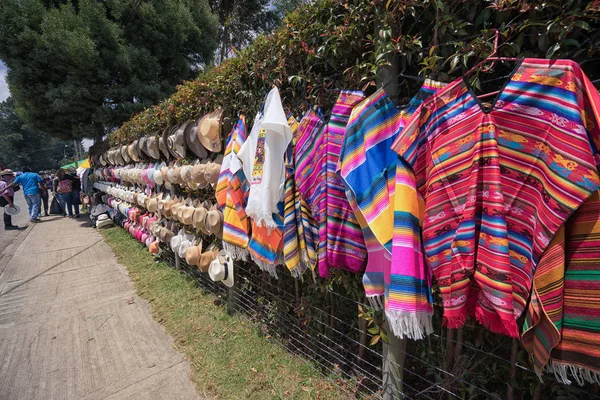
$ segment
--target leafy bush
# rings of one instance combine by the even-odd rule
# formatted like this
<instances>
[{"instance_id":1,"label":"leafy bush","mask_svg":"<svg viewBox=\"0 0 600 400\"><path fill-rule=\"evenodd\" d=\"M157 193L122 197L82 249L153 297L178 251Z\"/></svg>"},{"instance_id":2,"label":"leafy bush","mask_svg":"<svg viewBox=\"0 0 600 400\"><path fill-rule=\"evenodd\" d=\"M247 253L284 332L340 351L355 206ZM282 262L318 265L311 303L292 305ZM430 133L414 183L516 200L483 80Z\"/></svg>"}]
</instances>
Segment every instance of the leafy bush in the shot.
<instances>
[{"instance_id":1,"label":"leafy bush","mask_svg":"<svg viewBox=\"0 0 600 400\"><path fill-rule=\"evenodd\" d=\"M271 35L258 37L253 45L237 52L237 56L203 73L197 79L181 84L174 95L165 101L138 114L110 136L111 145L122 143L202 115L221 105L231 114L242 113L254 115L272 85L280 86L285 105L296 112L302 100L327 107L332 105L339 88L357 89L374 81L381 67L395 63L404 66L407 74L430 76L445 81L458 77L471 65L490 54L494 47L494 28L500 32L499 55L511 56L571 58L581 62L592 78L598 79L599 63L594 58L600 55L600 3L596 1L535 1L515 0L480 1L407 0L399 1L348 0L322 0L301 7L287 16L284 24Z\"/></svg>"}]
</instances>

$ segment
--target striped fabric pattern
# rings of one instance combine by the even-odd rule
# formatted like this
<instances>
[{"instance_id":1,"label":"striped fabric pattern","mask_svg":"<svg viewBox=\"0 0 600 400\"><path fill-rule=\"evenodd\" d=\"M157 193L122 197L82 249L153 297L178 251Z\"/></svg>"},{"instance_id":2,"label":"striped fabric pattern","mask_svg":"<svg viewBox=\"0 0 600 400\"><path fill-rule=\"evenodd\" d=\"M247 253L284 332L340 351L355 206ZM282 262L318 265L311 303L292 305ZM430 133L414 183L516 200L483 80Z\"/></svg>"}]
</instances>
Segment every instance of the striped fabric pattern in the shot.
<instances>
[{"instance_id":1,"label":"striped fabric pattern","mask_svg":"<svg viewBox=\"0 0 600 400\"><path fill-rule=\"evenodd\" d=\"M324 193L321 197L319 212L321 217L319 221L319 256L318 269L320 277L328 277L330 268L348 270L352 272L360 272L364 267L367 254L361 229L348 202L346 197L344 184L336 173L347 123L353 108L364 99L364 94L359 91L341 91L332 110L330 118L324 132L324 142L316 157L317 164L315 168L321 168L320 183L323 187Z\"/></svg>"},{"instance_id":2,"label":"striped fabric pattern","mask_svg":"<svg viewBox=\"0 0 600 400\"><path fill-rule=\"evenodd\" d=\"M391 145L398 132L401 113L388 97L383 89L379 90L354 108L347 125L344 142L340 157L340 175L366 222L381 245L391 254L393 230L393 198L395 187L395 174L398 156L391 150Z\"/></svg>"},{"instance_id":3,"label":"striped fabric pattern","mask_svg":"<svg viewBox=\"0 0 600 400\"><path fill-rule=\"evenodd\" d=\"M422 197L417 190L415 178L410 166L399 158L396 169L396 182L393 207L394 213L394 223L392 257L391 269L389 279L386 283L389 287L386 293L386 316L390 326L396 336L414 339L421 339L432 332L433 297L431 287L431 271L425 266L421 237L421 224L424 206ZM412 115L424 101L446 85L430 80L426 80L417 94L402 111L398 130L400 133Z\"/></svg>"},{"instance_id":4,"label":"striped fabric pattern","mask_svg":"<svg viewBox=\"0 0 600 400\"><path fill-rule=\"evenodd\" d=\"M288 147L285 160L286 166L284 207L283 236L284 245L283 253L285 264L292 276L299 278L309 266L306 244L302 222L300 205L301 197L295 182L295 170L294 151L297 139L296 133L299 124L292 115L288 115L288 123L294 134L292 141Z\"/></svg>"},{"instance_id":5,"label":"striped fabric pattern","mask_svg":"<svg viewBox=\"0 0 600 400\"><path fill-rule=\"evenodd\" d=\"M524 310L532 284L532 275L543 253L562 224L600 185L596 163L587 137L598 138L598 122L586 111L591 93L583 88L584 76L579 65L569 60L524 59L516 68L510 80L489 108L484 107L462 79L455 81L423 103L392 146L414 171L418 190L424 199L423 238L425 255L440 288L444 307L444 321L447 327L456 328L463 326L468 316L473 316L491 331L515 337L520 336L516 320Z\"/></svg>"},{"instance_id":6,"label":"striped fabric pattern","mask_svg":"<svg viewBox=\"0 0 600 400\"><path fill-rule=\"evenodd\" d=\"M588 201L584 203L568 222L566 229L566 238L565 253L567 264L564 276L564 292L562 306L562 319L556 325L561 332L561 340L552 351L548 368L561 383L570 384L572 378L580 385L584 385L586 381L592 383L600 383L600 239L600 197L597 191ZM552 309L554 301L545 301L544 308ZM555 284L562 284L562 280L557 280Z\"/></svg>"},{"instance_id":7,"label":"striped fabric pattern","mask_svg":"<svg viewBox=\"0 0 600 400\"><path fill-rule=\"evenodd\" d=\"M226 206L227 189L228 181L231 176L229 166L231 162L231 157L238 153L247 136L246 131L245 116L240 114L238 121L232 130L227 140L224 156L217 184L215 190L215 194L217 202L222 210L224 210Z\"/></svg>"},{"instance_id":8,"label":"striped fabric pattern","mask_svg":"<svg viewBox=\"0 0 600 400\"><path fill-rule=\"evenodd\" d=\"M566 262L565 257L565 229L563 225L559 230L544 253L537 266L534 276L531 298L527 309L522 331L521 341L529 353L533 362L535 372L540 376L548 363L552 349L559 343L561 336L563 311L564 279ZM572 218L567 223L571 222Z\"/></svg>"},{"instance_id":9,"label":"striped fabric pattern","mask_svg":"<svg viewBox=\"0 0 600 400\"><path fill-rule=\"evenodd\" d=\"M275 229L271 229L266 226L259 226L253 219L251 223L252 235L248 246L248 250L253 261L258 265L260 269L269 273L272 277L277 278L276 266L284 263L283 262L283 210L284 204L282 200L278 205L279 213L273 213L272 217L277 226Z\"/></svg>"},{"instance_id":10,"label":"striped fabric pattern","mask_svg":"<svg viewBox=\"0 0 600 400\"><path fill-rule=\"evenodd\" d=\"M229 152L229 156L225 156L219 178L219 184L225 183L226 187L224 191L225 195L224 218L223 231L223 238L224 248L232 258L239 260L245 260L248 254L247 249L249 240L250 228L250 222L245 212L249 191L249 185L242 168L232 174L228 166L232 163L227 157L235 157L241 146L247 138L245 121L245 117L242 114L232 131L228 142ZM229 160L227 166L225 166L225 160ZM217 198L220 206L221 201Z\"/></svg>"},{"instance_id":11,"label":"striped fabric pattern","mask_svg":"<svg viewBox=\"0 0 600 400\"><path fill-rule=\"evenodd\" d=\"M368 257L363 280L363 284L367 298L373 307L380 309L384 308L386 289L391 266L391 255L393 224L393 211L390 207L395 186L395 170L398 157L390 148L400 117L400 113L386 95L384 90L380 89L353 108L347 125L338 165L338 173L346 189L346 195L362 230ZM372 211L380 209L380 213Z\"/></svg>"},{"instance_id":12,"label":"striped fabric pattern","mask_svg":"<svg viewBox=\"0 0 600 400\"><path fill-rule=\"evenodd\" d=\"M294 153L296 166L295 175L296 185L301 197L301 221L303 228L305 241L311 270L316 269L317 259L311 259L312 254L317 255L319 236L320 205L325 189L319 177L321 170L315 160L319 150L323 145L323 131L325 124L322 120L313 110L309 110L300 121L297 131L297 140Z\"/></svg>"}]
</instances>

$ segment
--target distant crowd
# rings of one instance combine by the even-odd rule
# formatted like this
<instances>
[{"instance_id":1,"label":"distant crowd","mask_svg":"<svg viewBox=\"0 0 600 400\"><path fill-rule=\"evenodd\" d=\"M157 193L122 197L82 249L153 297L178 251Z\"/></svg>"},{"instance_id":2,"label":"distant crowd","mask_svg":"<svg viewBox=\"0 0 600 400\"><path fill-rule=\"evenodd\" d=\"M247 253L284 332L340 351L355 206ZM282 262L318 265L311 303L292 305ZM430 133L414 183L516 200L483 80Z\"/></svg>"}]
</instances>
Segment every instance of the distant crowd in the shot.
<instances>
[{"instance_id":1,"label":"distant crowd","mask_svg":"<svg viewBox=\"0 0 600 400\"><path fill-rule=\"evenodd\" d=\"M19 212L19 207L14 202L15 191L22 190L28 207L29 219L31 223L41 223L42 205L44 216L55 214L73 218L80 218L80 204L81 182L74 167L58 170L54 173L42 172L36 173L26 166L22 167L21 171L16 173L12 169L7 169L0 165L0 206L4 208L4 230L11 230L24 229L12 223L12 217ZM54 195L50 202L50 194Z\"/></svg>"}]
</instances>

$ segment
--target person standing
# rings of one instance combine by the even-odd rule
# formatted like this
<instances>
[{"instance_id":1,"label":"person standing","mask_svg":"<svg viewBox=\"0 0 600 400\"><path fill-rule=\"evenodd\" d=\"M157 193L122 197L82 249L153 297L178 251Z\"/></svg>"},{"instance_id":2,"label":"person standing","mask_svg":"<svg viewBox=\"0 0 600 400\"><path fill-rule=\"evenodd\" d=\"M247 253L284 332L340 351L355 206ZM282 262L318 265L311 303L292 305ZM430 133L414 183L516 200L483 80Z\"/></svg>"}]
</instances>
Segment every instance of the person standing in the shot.
<instances>
[{"instance_id":1,"label":"person standing","mask_svg":"<svg viewBox=\"0 0 600 400\"><path fill-rule=\"evenodd\" d=\"M47 175L46 173L40 173L40 175L42 179L42 181L40 185L40 194L45 216L49 216L48 209L49 194L49 190L52 186L52 183L50 179Z\"/></svg>"},{"instance_id":2,"label":"person standing","mask_svg":"<svg viewBox=\"0 0 600 400\"><path fill-rule=\"evenodd\" d=\"M54 180L54 191L57 197L61 207L63 216L67 216L67 211L70 218L74 217L73 216L72 197L72 180L68 179L67 175L63 169L59 169L56 173L56 176Z\"/></svg>"},{"instance_id":3,"label":"person standing","mask_svg":"<svg viewBox=\"0 0 600 400\"><path fill-rule=\"evenodd\" d=\"M0 171L0 206L7 207L5 206L13 207L14 195L14 191L10 181L14 178L14 174L12 170L7 169ZM17 226L12 224L12 217L4 211L4 230L17 230L20 228Z\"/></svg>"},{"instance_id":4,"label":"person standing","mask_svg":"<svg viewBox=\"0 0 600 400\"><path fill-rule=\"evenodd\" d=\"M24 172L13 181L13 185L20 184L23 188L23 192L29 209L30 221L34 223L40 222L39 216L41 201L40 190L40 186L42 179L39 174L31 172L30 167L23 167L22 170Z\"/></svg>"},{"instance_id":5,"label":"person standing","mask_svg":"<svg viewBox=\"0 0 600 400\"><path fill-rule=\"evenodd\" d=\"M77 170L71 166L67 168L67 179L71 180L72 184L71 199L71 203L72 203L75 215L75 219L80 217L80 201L81 181L77 174Z\"/></svg>"}]
</instances>

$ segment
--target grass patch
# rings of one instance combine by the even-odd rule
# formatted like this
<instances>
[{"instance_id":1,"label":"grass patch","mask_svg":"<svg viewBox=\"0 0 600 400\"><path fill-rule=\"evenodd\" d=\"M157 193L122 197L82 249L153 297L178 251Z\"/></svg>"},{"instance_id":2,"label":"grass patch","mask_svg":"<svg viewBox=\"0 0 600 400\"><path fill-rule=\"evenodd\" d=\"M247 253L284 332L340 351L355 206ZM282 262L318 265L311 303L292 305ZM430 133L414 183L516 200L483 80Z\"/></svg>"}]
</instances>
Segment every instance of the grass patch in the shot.
<instances>
[{"instance_id":1,"label":"grass patch","mask_svg":"<svg viewBox=\"0 0 600 400\"><path fill-rule=\"evenodd\" d=\"M172 269L164 262L155 262L151 254L139 243L119 227L101 231L122 265L126 266L138 294L152 305L154 319L163 325L174 339L177 349L186 355L191 365L191 378L201 394L222 399L261 399L270 398L293 399L338 399L345 396L335 386L316 371L280 346L271 342L261 335L257 326L242 315L228 315L224 307L216 306L212 295L203 293L179 271Z\"/></svg>"}]
</instances>

